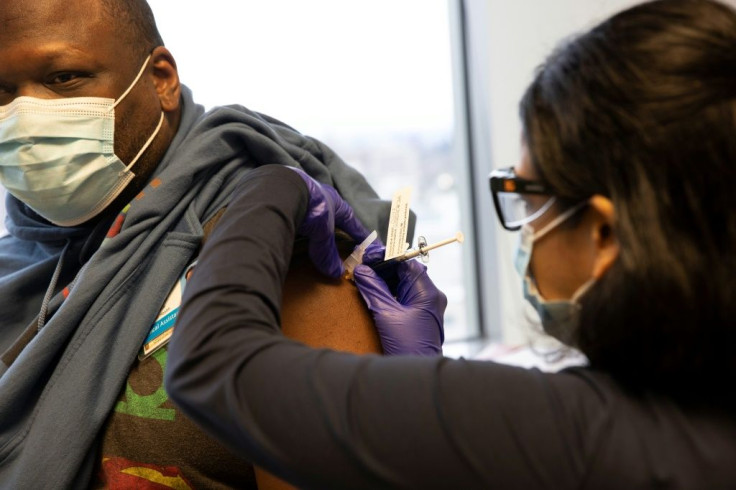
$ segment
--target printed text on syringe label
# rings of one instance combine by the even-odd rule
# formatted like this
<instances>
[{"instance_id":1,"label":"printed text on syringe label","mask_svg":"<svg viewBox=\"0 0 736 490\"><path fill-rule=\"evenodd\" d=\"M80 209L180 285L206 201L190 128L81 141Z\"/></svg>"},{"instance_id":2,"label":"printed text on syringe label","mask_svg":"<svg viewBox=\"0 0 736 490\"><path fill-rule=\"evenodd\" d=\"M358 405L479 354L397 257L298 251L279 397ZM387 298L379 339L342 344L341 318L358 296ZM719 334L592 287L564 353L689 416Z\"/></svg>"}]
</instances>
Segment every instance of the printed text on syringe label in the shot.
<instances>
[{"instance_id":1,"label":"printed text on syringe label","mask_svg":"<svg viewBox=\"0 0 736 490\"><path fill-rule=\"evenodd\" d=\"M411 187L405 187L395 192L392 199L387 237L386 250L384 260L388 260L404 253L409 246L406 240L408 232L410 208Z\"/></svg>"}]
</instances>

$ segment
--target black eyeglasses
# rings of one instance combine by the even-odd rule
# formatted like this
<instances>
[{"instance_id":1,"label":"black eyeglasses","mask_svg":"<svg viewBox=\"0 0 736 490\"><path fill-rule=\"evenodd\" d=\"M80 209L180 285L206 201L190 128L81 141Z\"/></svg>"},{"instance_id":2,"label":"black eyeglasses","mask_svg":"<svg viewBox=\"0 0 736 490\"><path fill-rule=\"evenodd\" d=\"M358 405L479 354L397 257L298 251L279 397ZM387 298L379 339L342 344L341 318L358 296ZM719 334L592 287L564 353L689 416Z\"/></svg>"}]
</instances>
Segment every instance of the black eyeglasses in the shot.
<instances>
[{"instance_id":1,"label":"black eyeglasses","mask_svg":"<svg viewBox=\"0 0 736 490\"><path fill-rule=\"evenodd\" d=\"M543 214L552 205L555 200L549 188L542 183L517 177L512 167L494 170L489 174L489 182L495 209L502 226L506 229L512 231L518 230L525 224L535 220Z\"/></svg>"}]
</instances>

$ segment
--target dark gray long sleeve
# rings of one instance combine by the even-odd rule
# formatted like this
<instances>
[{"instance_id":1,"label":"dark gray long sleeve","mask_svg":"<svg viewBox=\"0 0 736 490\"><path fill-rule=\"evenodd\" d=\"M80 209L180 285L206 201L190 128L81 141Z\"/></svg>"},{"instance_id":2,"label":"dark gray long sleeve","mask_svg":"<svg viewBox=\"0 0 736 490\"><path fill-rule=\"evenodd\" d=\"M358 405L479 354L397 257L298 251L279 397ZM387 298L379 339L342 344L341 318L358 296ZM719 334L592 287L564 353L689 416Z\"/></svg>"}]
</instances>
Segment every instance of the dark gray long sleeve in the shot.
<instances>
[{"instance_id":1,"label":"dark gray long sleeve","mask_svg":"<svg viewBox=\"0 0 736 490\"><path fill-rule=\"evenodd\" d=\"M281 292L297 227L305 212L308 198L306 187L297 174L280 166L265 166L248 174L202 252L194 276L188 285L169 354L166 383L171 396L195 421L257 464L305 488L647 488L664 481L676 488L701 487L735 480L734 465L719 463L736 460L736 432L732 417L722 417L709 412L690 416L668 400L627 395L608 376L585 369L573 369L555 375L485 362L431 358L360 356L310 348L283 337L279 332Z\"/></svg>"}]
</instances>

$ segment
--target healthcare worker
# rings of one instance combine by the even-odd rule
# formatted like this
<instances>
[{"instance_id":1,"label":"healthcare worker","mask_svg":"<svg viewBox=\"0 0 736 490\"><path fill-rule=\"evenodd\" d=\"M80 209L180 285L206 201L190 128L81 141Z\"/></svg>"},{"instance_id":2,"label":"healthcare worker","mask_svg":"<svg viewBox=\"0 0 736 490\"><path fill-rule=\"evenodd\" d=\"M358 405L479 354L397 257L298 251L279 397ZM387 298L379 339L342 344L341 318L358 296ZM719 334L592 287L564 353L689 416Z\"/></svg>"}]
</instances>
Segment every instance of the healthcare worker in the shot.
<instances>
[{"instance_id":1,"label":"healthcare worker","mask_svg":"<svg viewBox=\"0 0 736 490\"><path fill-rule=\"evenodd\" d=\"M736 11L711 0L662 0L631 7L557 49L539 71L522 99L523 157L513 168L492 172L490 183L501 225L521 235L517 263L527 297L538 310L545 330L586 353L591 365L549 373L481 361L455 360L439 357L445 299L415 260L397 266L398 286L394 291L365 264L355 269L355 281L373 314L383 345L404 356L361 356L311 348L282 337L279 331L281 287L296 234L311 238L314 261L325 274L340 275L340 260L327 239L336 225L360 239L366 234L334 190L288 168L271 166L249 173L241 183L238 195L204 248L189 286L169 356L167 386L173 399L202 426L253 461L301 488L616 488L727 488L736 482L736 420L733 389L736 370L736 191Z\"/></svg>"}]
</instances>

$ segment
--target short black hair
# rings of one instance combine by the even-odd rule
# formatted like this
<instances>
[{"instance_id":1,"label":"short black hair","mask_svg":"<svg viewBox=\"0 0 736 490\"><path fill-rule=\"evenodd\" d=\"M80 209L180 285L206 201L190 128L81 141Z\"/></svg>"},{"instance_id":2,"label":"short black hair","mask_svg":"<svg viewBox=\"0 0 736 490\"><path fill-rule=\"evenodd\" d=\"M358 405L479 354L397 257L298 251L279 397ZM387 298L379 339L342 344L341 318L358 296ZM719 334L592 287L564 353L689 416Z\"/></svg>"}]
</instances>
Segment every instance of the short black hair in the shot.
<instances>
[{"instance_id":1,"label":"short black hair","mask_svg":"<svg viewBox=\"0 0 736 490\"><path fill-rule=\"evenodd\" d=\"M736 375L736 232L736 11L714 0L657 0L638 5L615 15L584 34L565 41L542 65L521 101L520 112L531 163L563 202L574 204L598 193L611 199L616 213L615 233L621 250L612 268L581 298L581 322L576 336L577 346L588 356L593 367L601 368L631 383L683 392L699 387L704 390Z\"/></svg>"},{"instance_id":2,"label":"short black hair","mask_svg":"<svg viewBox=\"0 0 736 490\"><path fill-rule=\"evenodd\" d=\"M146 0L102 0L103 7L113 21L113 24L120 34L128 41L142 54L150 53L155 47L165 45L158 30L154 16Z\"/></svg>"}]
</instances>

